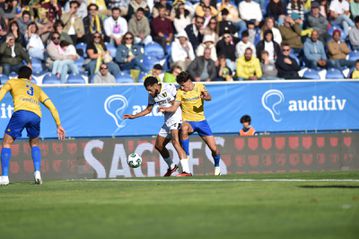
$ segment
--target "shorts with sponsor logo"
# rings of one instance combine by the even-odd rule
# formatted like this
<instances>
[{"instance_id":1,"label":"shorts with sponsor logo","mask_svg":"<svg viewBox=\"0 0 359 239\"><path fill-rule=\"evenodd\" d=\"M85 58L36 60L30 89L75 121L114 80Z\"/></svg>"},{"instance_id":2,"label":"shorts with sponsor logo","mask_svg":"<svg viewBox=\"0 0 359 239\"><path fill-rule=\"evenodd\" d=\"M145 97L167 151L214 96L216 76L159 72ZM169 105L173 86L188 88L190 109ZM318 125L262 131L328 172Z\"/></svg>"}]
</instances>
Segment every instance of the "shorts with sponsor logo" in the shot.
<instances>
[{"instance_id":1,"label":"shorts with sponsor logo","mask_svg":"<svg viewBox=\"0 0 359 239\"><path fill-rule=\"evenodd\" d=\"M193 132L197 132L199 136L212 136L213 134L209 125L206 119L202 121L185 121L190 124L193 130Z\"/></svg>"},{"instance_id":2,"label":"shorts with sponsor logo","mask_svg":"<svg viewBox=\"0 0 359 239\"><path fill-rule=\"evenodd\" d=\"M159 132L158 135L165 138L171 138L171 130L179 130L181 128L181 124L180 122L176 122L174 123L170 125L169 125L165 123L164 123Z\"/></svg>"},{"instance_id":3,"label":"shorts with sponsor logo","mask_svg":"<svg viewBox=\"0 0 359 239\"><path fill-rule=\"evenodd\" d=\"M21 137L22 133L23 130L26 129L28 137L31 139L36 138L39 136L40 132L40 126L41 118L36 114L30 111L23 110L19 110L19 111L14 112L11 118L5 131L5 133L11 136L14 140L17 138Z\"/></svg>"}]
</instances>

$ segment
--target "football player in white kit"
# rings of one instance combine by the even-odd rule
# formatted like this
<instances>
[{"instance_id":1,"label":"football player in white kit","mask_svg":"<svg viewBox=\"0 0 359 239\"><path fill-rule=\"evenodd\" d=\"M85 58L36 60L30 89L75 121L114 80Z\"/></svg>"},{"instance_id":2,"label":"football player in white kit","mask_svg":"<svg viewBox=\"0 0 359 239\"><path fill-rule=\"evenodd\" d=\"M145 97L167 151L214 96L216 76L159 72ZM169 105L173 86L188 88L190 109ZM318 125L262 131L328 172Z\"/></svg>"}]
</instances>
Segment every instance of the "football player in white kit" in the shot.
<instances>
[{"instance_id":1,"label":"football player in white kit","mask_svg":"<svg viewBox=\"0 0 359 239\"><path fill-rule=\"evenodd\" d=\"M167 177L172 175L179 167L175 164L174 164L166 147L167 144L171 141L176 150L178 154L180 159L187 159L186 154L181 145L179 139L179 131L182 121L182 113L180 107L173 113L164 113L165 120L163 125L158 134L156 140L155 147L159 152L164 159L168 166L168 170L164 176ZM122 117L125 119L133 119L144 116L152 112L154 104L157 104L161 107L170 107L175 100L177 91L174 84L162 84L158 82L158 79L152 76L148 76L144 82L144 86L149 93L148 102L146 109L134 115L130 114L126 114Z\"/></svg>"}]
</instances>

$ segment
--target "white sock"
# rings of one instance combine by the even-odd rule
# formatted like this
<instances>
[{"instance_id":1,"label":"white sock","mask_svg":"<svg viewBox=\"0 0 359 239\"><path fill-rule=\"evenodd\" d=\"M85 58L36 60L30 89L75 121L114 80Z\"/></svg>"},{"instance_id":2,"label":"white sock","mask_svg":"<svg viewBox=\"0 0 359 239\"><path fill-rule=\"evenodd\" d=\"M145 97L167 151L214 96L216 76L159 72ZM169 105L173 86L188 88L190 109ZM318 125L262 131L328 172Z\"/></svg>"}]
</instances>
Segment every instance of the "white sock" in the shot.
<instances>
[{"instance_id":1,"label":"white sock","mask_svg":"<svg viewBox=\"0 0 359 239\"><path fill-rule=\"evenodd\" d=\"M174 167L171 165L174 165L172 160L169 156L169 158L164 158L164 161L167 163L168 167L172 169Z\"/></svg>"},{"instance_id":2,"label":"white sock","mask_svg":"<svg viewBox=\"0 0 359 239\"><path fill-rule=\"evenodd\" d=\"M182 159L180 160L183 171L183 172L190 173L189 165L188 161L189 163L189 159L188 158L186 159Z\"/></svg>"}]
</instances>

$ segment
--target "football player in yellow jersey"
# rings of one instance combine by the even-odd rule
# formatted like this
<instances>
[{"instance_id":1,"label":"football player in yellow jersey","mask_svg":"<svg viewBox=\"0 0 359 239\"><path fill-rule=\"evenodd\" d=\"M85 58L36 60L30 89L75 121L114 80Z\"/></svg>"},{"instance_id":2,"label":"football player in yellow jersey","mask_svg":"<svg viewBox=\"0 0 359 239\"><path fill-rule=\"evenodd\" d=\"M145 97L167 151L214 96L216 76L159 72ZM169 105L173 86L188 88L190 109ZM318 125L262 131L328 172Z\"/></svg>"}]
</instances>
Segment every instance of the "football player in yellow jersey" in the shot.
<instances>
[{"instance_id":1,"label":"football player in yellow jersey","mask_svg":"<svg viewBox=\"0 0 359 239\"><path fill-rule=\"evenodd\" d=\"M16 138L20 137L24 128L26 129L29 139L34 167L35 184L42 184L41 173L40 175L41 163L41 154L39 146L39 141L41 113L40 103L44 104L50 111L57 125L57 132L59 140L63 140L65 136L65 132L61 125L59 115L56 108L51 101L48 96L44 93L40 87L31 83L32 69L26 66L22 66L19 70L18 78L10 79L0 90L0 102L9 91L13 99L14 107L14 112L6 128L3 140L1 156L2 175L0 179L0 185L9 185L9 179L8 174L9 168L9 164L11 156L11 146Z\"/></svg>"},{"instance_id":2,"label":"football player in yellow jersey","mask_svg":"<svg viewBox=\"0 0 359 239\"><path fill-rule=\"evenodd\" d=\"M181 72L176 79L177 83L180 85L180 89L177 91L176 100L171 107L166 108L162 107L158 108L162 112L174 112L179 107L181 106L183 122L181 129L181 140L182 146L186 153L189 157L189 135L195 132L197 132L207 145L211 151L214 159L215 175L221 175L220 166L220 155L212 132L204 114L204 101L211 101L211 96L202 83L193 83L190 76L187 72ZM188 158L186 159L182 159L181 162L183 172L177 176L192 176L192 175L189 169Z\"/></svg>"}]
</instances>

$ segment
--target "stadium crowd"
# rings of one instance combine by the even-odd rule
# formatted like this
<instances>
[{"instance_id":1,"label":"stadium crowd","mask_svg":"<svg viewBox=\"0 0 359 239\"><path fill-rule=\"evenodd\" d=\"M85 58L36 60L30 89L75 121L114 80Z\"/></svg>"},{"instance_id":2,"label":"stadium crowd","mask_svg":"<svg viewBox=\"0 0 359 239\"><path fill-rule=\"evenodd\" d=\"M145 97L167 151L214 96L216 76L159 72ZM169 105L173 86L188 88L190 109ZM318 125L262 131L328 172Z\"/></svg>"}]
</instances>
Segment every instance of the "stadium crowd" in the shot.
<instances>
[{"instance_id":1,"label":"stadium crowd","mask_svg":"<svg viewBox=\"0 0 359 239\"><path fill-rule=\"evenodd\" d=\"M44 76L43 83L82 83L84 76L94 83L132 82L150 74L154 74L166 82L173 82L177 74L183 70L188 71L195 81L271 80L278 79L318 79L322 78L333 79L351 78L359 80L359 0L241 0L71 0L0 0L0 61L2 72L0 79L2 83L15 74L20 67L25 64L32 67L34 74Z\"/></svg>"}]
</instances>

